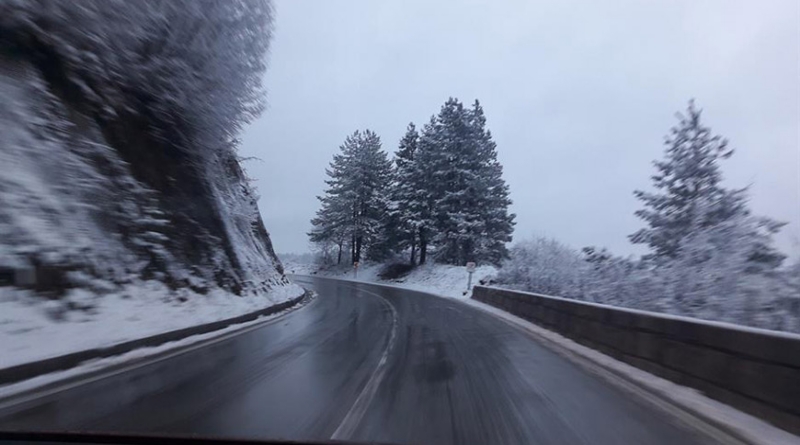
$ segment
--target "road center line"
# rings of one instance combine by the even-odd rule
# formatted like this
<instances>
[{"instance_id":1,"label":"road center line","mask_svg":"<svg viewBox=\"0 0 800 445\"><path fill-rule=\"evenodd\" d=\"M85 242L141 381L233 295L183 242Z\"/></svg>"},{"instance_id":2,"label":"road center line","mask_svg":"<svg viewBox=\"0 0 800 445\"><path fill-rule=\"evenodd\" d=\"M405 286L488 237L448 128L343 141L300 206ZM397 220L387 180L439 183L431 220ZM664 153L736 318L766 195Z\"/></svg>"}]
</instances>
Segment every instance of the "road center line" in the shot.
<instances>
[{"instance_id":1,"label":"road center line","mask_svg":"<svg viewBox=\"0 0 800 445\"><path fill-rule=\"evenodd\" d=\"M373 292L367 291L353 286L352 288L365 293L378 297L385 304L389 307L392 312L392 326L389 339L379 362L368 381L344 418L332 435L331 440L343 440L350 439L362 419L378 388L386 373L388 358L389 354L393 348L395 341L398 321L397 312L391 303L382 296Z\"/></svg>"}]
</instances>

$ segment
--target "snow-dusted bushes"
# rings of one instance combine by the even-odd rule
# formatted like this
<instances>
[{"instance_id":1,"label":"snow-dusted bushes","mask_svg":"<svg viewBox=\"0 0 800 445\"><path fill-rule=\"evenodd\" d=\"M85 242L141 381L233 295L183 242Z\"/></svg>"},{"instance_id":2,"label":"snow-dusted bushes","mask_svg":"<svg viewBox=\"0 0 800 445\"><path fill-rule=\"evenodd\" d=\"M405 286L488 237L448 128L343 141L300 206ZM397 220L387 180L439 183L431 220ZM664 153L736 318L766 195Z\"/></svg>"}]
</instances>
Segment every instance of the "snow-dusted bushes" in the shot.
<instances>
[{"instance_id":1,"label":"snow-dusted bushes","mask_svg":"<svg viewBox=\"0 0 800 445\"><path fill-rule=\"evenodd\" d=\"M588 266L581 256L577 251L551 239L538 237L521 241L510 249L510 258L498 272L497 281L511 288L551 295L557 295L572 298L583 298L582 286Z\"/></svg>"},{"instance_id":2,"label":"snow-dusted bushes","mask_svg":"<svg viewBox=\"0 0 800 445\"><path fill-rule=\"evenodd\" d=\"M744 214L738 214L716 225L698 228L687 235L679 244L678 254L673 258L654 261L645 270L654 275L650 280L655 282L661 308L669 312L768 328L798 330L798 314L787 302L800 297L786 283L786 278L791 272L789 268L781 269L753 258L753 253L765 249L772 252L771 234L780 226L773 221Z\"/></svg>"},{"instance_id":3,"label":"snow-dusted bushes","mask_svg":"<svg viewBox=\"0 0 800 445\"><path fill-rule=\"evenodd\" d=\"M743 217L713 228L692 233L680 245L680 254L673 259L657 262L614 256L606 252L584 251L584 255L554 240L539 238L524 240L511 248L511 257L499 271L496 282L503 287L612 305L734 323L770 329L800 332L800 261L791 266L780 269L759 269L750 259L751 247L764 241L769 228L756 217Z\"/></svg>"}]
</instances>

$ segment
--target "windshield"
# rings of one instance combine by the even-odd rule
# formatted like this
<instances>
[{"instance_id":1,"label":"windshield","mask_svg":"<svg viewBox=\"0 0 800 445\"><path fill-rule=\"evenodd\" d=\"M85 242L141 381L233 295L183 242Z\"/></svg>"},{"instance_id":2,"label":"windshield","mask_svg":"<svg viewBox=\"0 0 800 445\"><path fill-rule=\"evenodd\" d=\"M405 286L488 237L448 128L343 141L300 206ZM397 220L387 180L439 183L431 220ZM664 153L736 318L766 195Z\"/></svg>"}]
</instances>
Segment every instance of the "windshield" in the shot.
<instances>
[{"instance_id":1,"label":"windshield","mask_svg":"<svg viewBox=\"0 0 800 445\"><path fill-rule=\"evenodd\" d=\"M491 443L793 443L800 432L800 6L795 0L674 2L586 1L158 0L0 0L0 440L112 442L196 439L410 444Z\"/></svg>"}]
</instances>

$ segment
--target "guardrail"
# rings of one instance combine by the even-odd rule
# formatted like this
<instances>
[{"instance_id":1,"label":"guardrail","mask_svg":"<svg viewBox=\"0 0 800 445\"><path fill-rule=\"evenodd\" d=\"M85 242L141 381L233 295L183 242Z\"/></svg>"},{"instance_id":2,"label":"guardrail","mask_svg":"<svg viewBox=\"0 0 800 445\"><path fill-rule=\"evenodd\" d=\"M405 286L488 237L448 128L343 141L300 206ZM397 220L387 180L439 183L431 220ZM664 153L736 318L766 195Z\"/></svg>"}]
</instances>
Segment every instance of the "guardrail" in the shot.
<instances>
[{"instance_id":1,"label":"guardrail","mask_svg":"<svg viewBox=\"0 0 800 445\"><path fill-rule=\"evenodd\" d=\"M767 421L796 434L800 433L800 335L791 334L628 309L484 286L475 286L472 298L516 315L636 367L679 384L697 389L706 395Z\"/></svg>"}]
</instances>

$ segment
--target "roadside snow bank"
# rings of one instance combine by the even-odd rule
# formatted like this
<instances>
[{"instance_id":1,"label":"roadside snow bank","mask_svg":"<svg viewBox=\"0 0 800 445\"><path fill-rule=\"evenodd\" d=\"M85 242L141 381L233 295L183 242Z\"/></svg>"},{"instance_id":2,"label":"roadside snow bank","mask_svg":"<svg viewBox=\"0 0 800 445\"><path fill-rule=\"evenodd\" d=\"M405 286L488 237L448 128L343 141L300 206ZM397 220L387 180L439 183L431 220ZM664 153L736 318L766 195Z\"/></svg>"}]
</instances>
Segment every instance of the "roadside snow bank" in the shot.
<instances>
[{"instance_id":1,"label":"roadside snow bank","mask_svg":"<svg viewBox=\"0 0 800 445\"><path fill-rule=\"evenodd\" d=\"M357 277L352 268L340 268L320 270L317 266L310 264L287 262L285 266L287 273L333 277L365 282L371 282L393 284L409 289L432 293L442 296L460 298L470 298L471 291L466 293L468 274L465 267L439 264L428 264L416 267L406 276L391 280L382 280L378 275L386 264L367 263L359 267ZM472 286L479 284L479 281L497 275L497 269L492 266L485 265L477 267L472 278Z\"/></svg>"},{"instance_id":2,"label":"roadside snow bank","mask_svg":"<svg viewBox=\"0 0 800 445\"><path fill-rule=\"evenodd\" d=\"M212 340L224 339L230 335L237 335L255 328L256 326L280 317L294 308L290 308L270 315L262 316L255 320L233 325L211 332L191 336L178 340L151 347L144 347L112 357L90 360L70 369L45 374L15 383L0 386L0 398L11 397L23 392L49 384L78 376L83 376L95 371L104 370L114 366L130 364L140 359L171 351L180 348L189 347Z\"/></svg>"},{"instance_id":3,"label":"roadside snow bank","mask_svg":"<svg viewBox=\"0 0 800 445\"><path fill-rule=\"evenodd\" d=\"M146 281L125 286L123 290L102 296L80 289L71 290L60 301L49 301L36 297L29 291L0 286L0 368L7 367L97 347L102 347L174 330L225 319L249 313L296 298L305 291L295 283L274 287L267 293L255 293L239 296L216 288L204 295L183 288L174 292L158 281Z\"/></svg>"},{"instance_id":4,"label":"roadside snow bank","mask_svg":"<svg viewBox=\"0 0 800 445\"><path fill-rule=\"evenodd\" d=\"M468 274L465 267L448 265L433 264L419 267L415 269L407 276L393 281L393 282L410 289L428 292L449 297L470 298L471 290L467 293ZM496 267L484 265L476 268L472 278L472 286L478 284L480 280L495 276L497 272Z\"/></svg>"}]
</instances>

